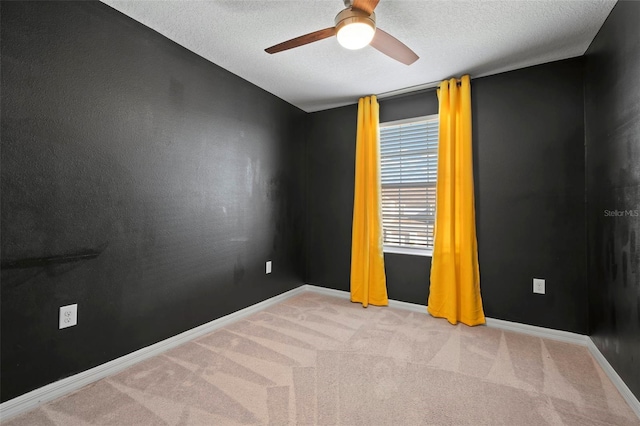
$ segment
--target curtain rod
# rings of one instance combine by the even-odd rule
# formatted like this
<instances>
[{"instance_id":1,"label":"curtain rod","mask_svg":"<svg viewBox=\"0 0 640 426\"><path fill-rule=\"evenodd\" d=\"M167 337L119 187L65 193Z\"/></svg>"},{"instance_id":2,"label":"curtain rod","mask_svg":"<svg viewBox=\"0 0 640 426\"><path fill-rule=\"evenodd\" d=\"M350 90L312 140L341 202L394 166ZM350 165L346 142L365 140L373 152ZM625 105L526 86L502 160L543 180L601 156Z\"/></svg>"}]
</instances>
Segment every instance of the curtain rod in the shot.
<instances>
[{"instance_id":1,"label":"curtain rod","mask_svg":"<svg viewBox=\"0 0 640 426\"><path fill-rule=\"evenodd\" d=\"M408 94L416 93L422 91L430 89L437 88L441 84L442 80L433 82L412 86L405 88L382 93L375 95L379 99L384 99L397 96ZM460 79L456 79L457 82L460 83Z\"/></svg>"},{"instance_id":2,"label":"curtain rod","mask_svg":"<svg viewBox=\"0 0 640 426\"><path fill-rule=\"evenodd\" d=\"M433 82L409 87L386 92L375 95L379 99L383 99L387 98L411 93L429 89L435 88L442 82L438 81L439 82Z\"/></svg>"}]
</instances>

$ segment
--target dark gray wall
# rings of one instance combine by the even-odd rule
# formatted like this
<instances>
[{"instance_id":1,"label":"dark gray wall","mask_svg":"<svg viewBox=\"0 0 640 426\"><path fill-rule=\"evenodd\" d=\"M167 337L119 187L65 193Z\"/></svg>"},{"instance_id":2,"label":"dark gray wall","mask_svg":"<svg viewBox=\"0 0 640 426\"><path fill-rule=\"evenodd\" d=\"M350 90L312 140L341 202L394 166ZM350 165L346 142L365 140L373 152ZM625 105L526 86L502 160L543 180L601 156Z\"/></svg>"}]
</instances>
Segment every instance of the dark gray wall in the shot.
<instances>
[{"instance_id":1,"label":"dark gray wall","mask_svg":"<svg viewBox=\"0 0 640 426\"><path fill-rule=\"evenodd\" d=\"M351 233L353 205L353 192L355 157L355 141L357 114L357 106L353 105L309 114L305 158L307 199L306 197L305 250L305 279L306 283L344 290L348 290L351 252Z\"/></svg>"},{"instance_id":2,"label":"dark gray wall","mask_svg":"<svg viewBox=\"0 0 640 426\"><path fill-rule=\"evenodd\" d=\"M138 349L300 285L302 278L300 266L303 182L298 159L302 148L298 124L306 114L192 53L99 2L1 2L2 81L1 158L2 341L1 346L2 401ZM58 307L78 302L78 326L58 331ZM273 275L264 275L265 260L273 260Z\"/></svg>"},{"instance_id":3,"label":"dark gray wall","mask_svg":"<svg viewBox=\"0 0 640 426\"><path fill-rule=\"evenodd\" d=\"M637 26L640 21L640 2L619 1L587 51L585 89L588 252L588 268L590 323L591 334L596 345L638 398L640 398L640 88L640 33Z\"/></svg>"},{"instance_id":4,"label":"dark gray wall","mask_svg":"<svg viewBox=\"0 0 640 426\"><path fill-rule=\"evenodd\" d=\"M583 60L578 58L518 70L472 81L473 126L475 155L477 224L482 295L486 316L585 334L588 330L587 311L585 227L583 76ZM546 295L532 294L533 277L546 279Z\"/></svg>"},{"instance_id":5,"label":"dark gray wall","mask_svg":"<svg viewBox=\"0 0 640 426\"><path fill-rule=\"evenodd\" d=\"M486 316L582 333L587 333L587 302L585 278L585 261L583 89L582 59L573 59L472 80L472 96L477 217L482 293ZM308 188L312 198L308 203L307 234L308 282L348 291L354 167L356 106L311 114L308 144ZM389 298L421 304L427 303L431 258L392 254L385 256ZM380 113L382 122L438 112L435 91L428 92L381 101ZM543 296L532 294L532 277L546 278L547 294Z\"/></svg>"}]
</instances>

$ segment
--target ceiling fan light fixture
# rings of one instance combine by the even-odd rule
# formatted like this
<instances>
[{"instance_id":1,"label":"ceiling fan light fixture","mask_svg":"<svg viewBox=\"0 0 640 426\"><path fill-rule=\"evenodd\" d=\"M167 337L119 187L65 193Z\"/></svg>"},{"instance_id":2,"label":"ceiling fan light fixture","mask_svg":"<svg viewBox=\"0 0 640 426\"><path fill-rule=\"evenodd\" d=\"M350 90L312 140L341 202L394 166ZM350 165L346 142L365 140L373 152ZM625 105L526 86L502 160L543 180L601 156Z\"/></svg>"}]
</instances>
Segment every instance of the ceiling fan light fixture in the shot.
<instances>
[{"instance_id":1,"label":"ceiling fan light fixture","mask_svg":"<svg viewBox=\"0 0 640 426\"><path fill-rule=\"evenodd\" d=\"M353 50L361 49L369 44L373 38L375 31L371 26L365 23L351 23L341 28L337 35L338 42L345 48Z\"/></svg>"},{"instance_id":2,"label":"ceiling fan light fixture","mask_svg":"<svg viewBox=\"0 0 640 426\"><path fill-rule=\"evenodd\" d=\"M272 54L295 48L319 41L336 35L339 43L347 49L358 49L369 45L390 58L406 65L410 65L420 58L410 48L387 32L376 28L376 16L374 10L380 0L344 0L346 8L335 16L335 26L326 28L303 35L264 49L266 53Z\"/></svg>"},{"instance_id":3,"label":"ceiling fan light fixture","mask_svg":"<svg viewBox=\"0 0 640 426\"><path fill-rule=\"evenodd\" d=\"M346 48L353 50L360 49L368 45L371 41L375 33L375 14L367 15L366 13L356 9L347 8L339 13L335 19L336 34L339 44Z\"/></svg>"}]
</instances>

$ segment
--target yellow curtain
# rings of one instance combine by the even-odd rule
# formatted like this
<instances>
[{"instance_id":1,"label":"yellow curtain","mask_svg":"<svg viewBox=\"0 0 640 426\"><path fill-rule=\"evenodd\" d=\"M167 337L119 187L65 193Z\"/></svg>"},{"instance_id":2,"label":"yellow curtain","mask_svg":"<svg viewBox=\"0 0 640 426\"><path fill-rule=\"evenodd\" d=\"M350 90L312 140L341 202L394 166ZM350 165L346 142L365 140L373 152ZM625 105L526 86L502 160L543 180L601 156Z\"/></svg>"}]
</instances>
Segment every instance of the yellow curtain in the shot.
<instances>
[{"instance_id":1,"label":"yellow curtain","mask_svg":"<svg viewBox=\"0 0 640 426\"><path fill-rule=\"evenodd\" d=\"M382 234L381 205L380 161L379 132L379 106L375 96L359 98L356 145L355 184L352 236L351 277L350 283L351 293L351 301L361 303L365 308L370 304L383 306L388 304L384 266Z\"/></svg>"},{"instance_id":2,"label":"yellow curtain","mask_svg":"<svg viewBox=\"0 0 640 426\"><path fill-rule=\"evenodd\" d=\"M432 316L445 318L454 325L459 321L470 326L486 323L481 298L475 220L472 148L470 76L464 75L459 88L456 79L442 81L438 91L439 103L439 135L435 230L428 305L428 311Z\"/></svg>"}]
</instances>

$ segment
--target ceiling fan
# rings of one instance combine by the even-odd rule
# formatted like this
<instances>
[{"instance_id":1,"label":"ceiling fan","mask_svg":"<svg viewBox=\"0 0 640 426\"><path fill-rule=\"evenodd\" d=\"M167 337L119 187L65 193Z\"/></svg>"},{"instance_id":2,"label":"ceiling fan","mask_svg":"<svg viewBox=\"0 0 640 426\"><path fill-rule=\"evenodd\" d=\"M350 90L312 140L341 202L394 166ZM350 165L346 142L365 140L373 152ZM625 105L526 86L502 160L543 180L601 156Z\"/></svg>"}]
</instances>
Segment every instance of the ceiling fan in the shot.
<instances>
[{"instance_id":1,"label":"ceiling fan","mask_svg":"<svg viewBox=\"0 0 640 426\"><path fill-rule=\"evenodd\" d=\"M411 64L419 58L409 47L388 33L376 27L374 10L380 0L344 0L346 8L335 17L335 26L327 28L297 37L265 49L266 52L271 54L294 48L336 35L339 43L347 49L359 49L369 45L388 56L407 65Z\"/></svg>"}]
</instances>

